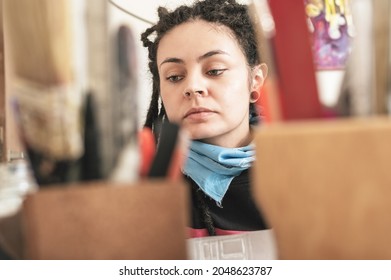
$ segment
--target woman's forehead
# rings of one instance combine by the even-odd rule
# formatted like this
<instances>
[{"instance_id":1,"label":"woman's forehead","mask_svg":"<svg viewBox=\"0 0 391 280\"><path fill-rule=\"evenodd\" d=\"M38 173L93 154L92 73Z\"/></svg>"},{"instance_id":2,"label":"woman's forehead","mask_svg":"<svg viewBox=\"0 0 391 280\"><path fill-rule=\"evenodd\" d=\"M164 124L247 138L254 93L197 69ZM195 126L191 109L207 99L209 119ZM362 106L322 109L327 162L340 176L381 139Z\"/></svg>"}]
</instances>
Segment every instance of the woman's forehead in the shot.
<instances>
[{"instance_id":1,"label":"woman's forehead","mask_svg":"<svg viewBox=\"0 0 391 280\"><path fill-rule=\"evenodd\" d=\"M164 35L160 41L157 52L157 58L158 62L170 57L179 57L184 59L186 56L190 55L195 57L200 56L212 50L220 50L233 55L241 51L239 44L232 32L228 27L211 23L201 20L197 20L184 23L177 26Z\"/></svg>"}]
</instances>

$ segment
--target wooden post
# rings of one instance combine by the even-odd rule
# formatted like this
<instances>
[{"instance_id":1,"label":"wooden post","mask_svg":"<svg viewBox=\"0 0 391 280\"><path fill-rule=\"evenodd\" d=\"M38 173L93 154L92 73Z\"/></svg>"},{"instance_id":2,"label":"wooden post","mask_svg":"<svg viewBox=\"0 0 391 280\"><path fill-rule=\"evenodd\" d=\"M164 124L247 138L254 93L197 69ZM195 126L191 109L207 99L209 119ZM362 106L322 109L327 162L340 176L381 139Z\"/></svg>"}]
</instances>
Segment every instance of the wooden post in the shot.
<instances>
[{"instance_id":1,"label":"wooden post","mask_svg":"<svg viewBox=\"0 0 391 280\"><path fill-rule=\"evenodd\" d=\"M5 80L5 69L4 64L5 60L4 49L3 23L3 16L2 1L0 1L0 162L6 161L6 136L5 138L6 132L6 101Z\"/></svg>"}]
</instances>

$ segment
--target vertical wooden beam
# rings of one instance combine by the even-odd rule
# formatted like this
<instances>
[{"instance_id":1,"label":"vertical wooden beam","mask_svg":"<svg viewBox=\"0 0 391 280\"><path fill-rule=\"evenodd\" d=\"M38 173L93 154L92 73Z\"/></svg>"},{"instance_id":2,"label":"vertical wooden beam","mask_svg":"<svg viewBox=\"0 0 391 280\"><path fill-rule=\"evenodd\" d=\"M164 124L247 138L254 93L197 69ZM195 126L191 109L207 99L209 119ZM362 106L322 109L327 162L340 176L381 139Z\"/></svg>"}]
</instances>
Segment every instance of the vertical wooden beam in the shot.
<instances>
[{"instance_id":1,"label":"vertical wooden beam","mask_svg":"<svg viewBox=\"0 0 391 280\"><path fill-rule=\"evenodd\" d=\"M374 109L374 113L383 115L388 113L388 103L387 99L389 87L389 77L390 71L389 67L390 33L390 9L391 5L389 0L373 0L373 27L374 61L375 65L373 75Z\"/></svg>"},{"instance_id":2,"label":"vertical wooden beam","mask_svg":"<svg viewBox=\"0 0 391 280\"><path fill-rule=\"evenodd\" d=\"M0 162L6 161L7 156L6 147L6 101L5 80L5 57L4 53L3 18L3 1L0 0Z\"/></svg>"}]
</instances>

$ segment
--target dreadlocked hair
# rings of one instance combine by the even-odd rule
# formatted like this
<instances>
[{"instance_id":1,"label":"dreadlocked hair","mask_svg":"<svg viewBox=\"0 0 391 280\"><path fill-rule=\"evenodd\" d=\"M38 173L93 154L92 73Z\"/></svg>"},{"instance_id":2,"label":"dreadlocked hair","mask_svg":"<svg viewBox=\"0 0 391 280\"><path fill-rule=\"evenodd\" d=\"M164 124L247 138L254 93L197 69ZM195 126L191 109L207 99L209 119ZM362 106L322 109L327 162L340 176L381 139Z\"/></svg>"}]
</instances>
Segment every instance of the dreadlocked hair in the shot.
<instances>
[{"instance_id":1,"label":"dreadlocked hair","mask_svg":"<svg viewBox=\"0 0 391 280\"><path fill-rule=\"evenodd\" d=\"M172 11L168 11L165 7L158 7L158 14L159 20L155 25L147 29L141 35L142 45L148 49L149 69L152 75L152 95L144 126L152 129L157 134L158 123L166 118L164 107L160 98L160 83L157 62L157 51L160 41L164 36L168 32L175 27L186 22L199 19L220 25L227 26L232 31L239 43L250 67L259 64L259 58L255 33L248 11L248 6L237 3L235 0L206 0L202 1L198 0L191 6L182 5ZM148 38L153 35L155 37L151 40ZM255 109L251 105L250 109Z\"/></svg>"}]
</instances>

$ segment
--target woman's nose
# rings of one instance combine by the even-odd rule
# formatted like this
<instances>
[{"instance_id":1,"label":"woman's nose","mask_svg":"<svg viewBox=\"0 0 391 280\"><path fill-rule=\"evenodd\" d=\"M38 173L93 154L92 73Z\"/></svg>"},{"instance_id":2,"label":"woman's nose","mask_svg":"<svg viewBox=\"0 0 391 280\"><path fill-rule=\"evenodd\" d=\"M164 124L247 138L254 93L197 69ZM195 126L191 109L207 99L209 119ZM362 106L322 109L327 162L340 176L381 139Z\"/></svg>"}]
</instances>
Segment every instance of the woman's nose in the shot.
<instances>
[{"instance_id":1,"label":"woman's nose","mask_svg":"<svg viewBox=\"0 0 391 280\"><path fill-rule=\"evenodd\" d=\"M185 89L183 93L185 97L190 98L198 96L201 97L206 95L206 89L201 78L199 77L190 77L189 75Z\"/></svg>"},{"instance_id":2,"label":"woman's nose","mask_svg":"<svg viewBox=\"0 0 391 280\"><path fill-rule=\"evenodd\" d=\"M205 91L204 90L188 89L186 91L185 89L184 96L190 98L197 96L204 96Z\"/></svg>"}]
</instances>

